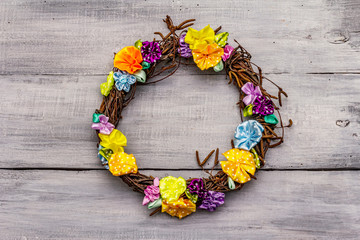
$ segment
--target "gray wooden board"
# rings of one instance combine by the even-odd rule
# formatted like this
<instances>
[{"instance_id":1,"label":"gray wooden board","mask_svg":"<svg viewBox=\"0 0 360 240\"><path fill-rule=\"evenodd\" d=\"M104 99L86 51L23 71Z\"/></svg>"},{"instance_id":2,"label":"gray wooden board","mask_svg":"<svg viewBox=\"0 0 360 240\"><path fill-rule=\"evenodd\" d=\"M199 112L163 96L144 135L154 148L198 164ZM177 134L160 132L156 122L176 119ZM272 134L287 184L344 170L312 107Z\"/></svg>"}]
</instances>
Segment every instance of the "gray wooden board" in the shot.
<instances>
[{"instance_id":1,"label":"gray wooden board","mask_svg":"<svg viewBox=\"0 0 360 240\"><path fill-rule=\"evenodd\" d=\"M242 2L234 1L164 1L160 0L148 1L120 1L110 0L104 1L92 0L84 2L80 0L68 1L42 1L36 0L24 1L2 0L0 4L1 25L0 46L0 73L5 74L21 73L22 74L105 74L111 67L113 53L141 38L151 40L155 31L167 32L163 19L167 14L171 15L176 23L191 18L197 18L196 28L201 28L208 24L215 28L222 24L224 31L230 32L230 42L234 44L233 39L239 40L252 54L256 63L263 67L265 72L277 73L346 72L359 72L360 27L358 18L360 11L358 0L323 1L319 0L305 1L284 0L275 2L263 0Z\"/></svg>"},{"instance_id":2,"label":"gray wooden board","mask_svg":"<svg viewBox=\"0 0 360 240\"><path fill-rule=\"evenodd\" d=\"M124 1L1 0L0 5L0 142L2 148L0 159L0 212L0 239L259 239L358 239L360 230L359 215L360 120L360 67L360 2L356 0L265 1L190 1ZM150 211L141 206L142 196L133 192L122 182L101 167L96 156L96 134L90 127L92 113L100 104L99 84L105 80L107 72L112 68L113 53L139 39L151 40L155 31L168 32L162 20L168 13L176 23L189 18L197 18L195 28L199 29L208 24L215 28L220 25L230 33L230 44L236 39L251 52L253 59L267 75L286 90L290 97L284 100L282 115L285 120L292 117L295 127L286 130L285 143L267 153L267 166L257 173L258 180L249 182L240 192L227 193L226 204L213 213L200 211L180 221L165 214L148 217ZM155 169L144 172L161 177L169 175L188 177L205 176L197 169L194 154L199 149L202 159L214 148L219 147L221 152L228 150L234 129L240 122L236 90L227 84L223 75L209 71L203 72L192 66L182 66L174 76L156 85L138 87L135 99L123 113L124 118L117 127L128 137L127 151L135 154L140 169Z\"/></svg>"},{"instance_id":3,"label":"gray wooden board","mask_svg":"<svg viewBox=\"0 0 360 240\"><path fill-rule=\"evenodd\" d=\"M358 239L360 230L359 216L360 212L359 187L360 175L354 171L332 171L328 172L308 171L261 171L257 174L258 180L249 182L241 191L226 194L225 204L212 213L201 210L181 220L164 213L149 217L150 210L141 205L142 195L131 191L121 180L104 171L17 171L1 170L0 175L0 202L1 206L0 225L2 239L135 239L285 239ZM152 171L148 174L163 177L169 175L189 177L190 176L200 176L199 171Z\"/></svg>"},{"instance_id":4,"label":"gray wooden board","mask_svg":"<svg viewBox=\"0 0 360 240\"><path fill-rule=\"evenodd\" d=\"M223 75L188 75L176 74L170 78L157 84L138 87L135 98L123 113L123 118L117 128L128 137L128 146L125 151L135 154L140 168L172 169L185 168L196 168L195 153L197 149L203 158L213 149L219 147L221 152L227 151L236 126L241 122L237 105L238 95L236 88L228 83ZM102 168L96 156L96 132L90 128L92 115L95 109L99 107L102 99L99 86L106 76L0 76L2 86L0 90L1 102L1 145L11 153L12 160L0 158L0 167L5 168L25 167L30 168ZM360 94L360 75L355 74L341 75L304 75L277 74L269 76L286 90L290 97L283 100L282 116L285 123L289 118L293 119L294 127L285 130L285 143L279 147L269 150L267 156L267 168L279 169L300 168L359 168L360 150L360 117L359 112ZM274 90L268 85L269 91Z\"/></svg>"}]
</instances>

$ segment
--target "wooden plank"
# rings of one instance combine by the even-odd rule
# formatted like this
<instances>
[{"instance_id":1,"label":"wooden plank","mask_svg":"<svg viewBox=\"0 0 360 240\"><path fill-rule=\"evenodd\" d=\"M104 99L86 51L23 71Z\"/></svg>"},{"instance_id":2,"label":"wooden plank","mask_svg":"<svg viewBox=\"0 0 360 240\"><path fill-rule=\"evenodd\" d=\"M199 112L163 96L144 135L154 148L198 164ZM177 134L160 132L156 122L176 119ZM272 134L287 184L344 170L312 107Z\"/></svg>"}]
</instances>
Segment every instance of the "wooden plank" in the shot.
<instances>
[{"instance_id":1,"label":"wooden plank","mask_svg":"<svg viewBox=\"0 0 360 240\"><path fill-rule=\"evenodd\" d=\"M359 24L360 4L358 0L324 1L297 1L285 0L273 2L262 0L240 3L233 1L209 1L197 2L192 0L164 2L160 0L131 2L127 1L104 1L91 0L84 2L79 0L71 1L40 1L36 0L22 1L3 0L0 4L1 21L0 26L0 74L103 74L111 70L113 53L141 38L151 40L155 31L167 31L162 20L167 14L171 15L176 24L183 20L196 17L198 21L195 27L199 29L210 23L215 29L218 25L223 25L223 30L230 32L230 43L234 44L233 39L238 39L252 54L255 62L262 66L265 72L272 73L350 72L359 72L360 54L359 56L360 42Z\"/></svg>"},{"instance_id":2,"label":"wooden plank","mask_svg":"<svg viewBox=\"0 0 360 240\"><path fill-rule=\"evenodd\" d=\"M328 172L304 171L273 171L267 172L261 171L258 175L258 180L250 182L239 192L233 192L226 195L225 204L212 213L201 210L180 221L164 213L149 217L150 210L141 205L142 195L131 191L120 179L112 176L104 171L20 171L2 170L0 176L0 196L1 212L0 216L1 236L5 239L132 239L298 239L356 239L360 230L359 217L360 212L359 187L360 176L357 171L332 171ZM169 171L163 172L149 172L154 176L179 175L186 177L199 175L199 171L173 172Z\"/></svg>"},{"instance_id":3,"label":"wooden plank","mask_svg":"<svg viewBox=\"0 0 360 240\"><path fill-rule=\"evenodd\" d=\"M96 155L96 133L90 128L92 112L100 106L101 98L99 86L106 76L15 76L1 76L0 99L2 103L0 107L0 142L3 147L5 156L0 159L0 168L79 168L102 169ZM177 75L157 84L138 87L135 99L123 113L124 117L118 127L128 138L127 152L135 154L140 168L158 168L163 169L196 168L195 151L199 150L202 159L213 149L220 148L220 152L228 151L235 127L241 122L236 104L238 97L234 87L228 85L223 76L214 75L196 76ZM294 127L286 130L285 143L279 147L269 150L267 157L267 168L273 169L310 168L359 168L360 151L359 144L360 128L359 109L360 75L323 75L298 75L283 74L269 76L285 89L290 97L284 100L282 112L284 119L293 118Z\"/></svg>"}]
</instances>

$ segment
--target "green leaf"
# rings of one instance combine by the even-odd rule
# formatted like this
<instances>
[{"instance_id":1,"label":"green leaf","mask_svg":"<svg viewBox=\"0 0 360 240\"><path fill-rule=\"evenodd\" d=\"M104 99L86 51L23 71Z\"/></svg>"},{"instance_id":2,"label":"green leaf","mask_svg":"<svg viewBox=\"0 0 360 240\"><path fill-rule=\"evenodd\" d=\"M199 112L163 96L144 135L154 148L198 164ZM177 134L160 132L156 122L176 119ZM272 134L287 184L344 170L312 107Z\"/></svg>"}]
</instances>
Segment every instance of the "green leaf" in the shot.
<instances>
[{"instance_id":1,"label":"green leaf","mask_svg":"<svg viewBox=\"0 0 360 240\"><path fill-rule=\"evenodd\" d=\"M278 121L277 117L273 114L269 115L266 115L264 118L265 122L267 123L276 125L278 122Z\"/></svg>"},{"instance_id":2,"label":"green leaf","mask_svg":"<svg viewBox=\"0 0 360 240\"><path fill-rule=\"evenodd\" d=\"M228 32L222 32L224 33L220 33L216 35L215 36L215 42L217 43L219 47L224 47L226 45L229 34Z\"/></svg>"},{"instance_id":3,"label":"green leaf","mask_svg":"<svg viewBox=\"0 0 360 240\"><path fill-rule=\"evenodd\" d=\"M252 116L253 112L252 108L253 110L253 105L251 104L247 106L246 106L243 111L244 118L245 117L247 117Z\"/></svg>"},{"instance_id":4,"label":"green leaf","mask_svg":"<svg viewBox=\"0 0 360 240\"><path fill-rule=\"evenodd\" d=\"M231 177L228 177L228 187L232 190L236 189L235 188L235 183Z\"/></svg>"}]
</instances>

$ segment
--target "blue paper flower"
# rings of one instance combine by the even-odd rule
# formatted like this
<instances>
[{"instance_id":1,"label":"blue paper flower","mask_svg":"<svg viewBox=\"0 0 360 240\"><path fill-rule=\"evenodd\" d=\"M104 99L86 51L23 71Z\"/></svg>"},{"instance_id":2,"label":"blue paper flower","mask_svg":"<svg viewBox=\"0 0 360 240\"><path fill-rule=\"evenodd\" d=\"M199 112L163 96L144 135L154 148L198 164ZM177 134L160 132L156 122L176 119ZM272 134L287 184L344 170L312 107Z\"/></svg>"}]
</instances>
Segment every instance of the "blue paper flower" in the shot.
<instances>
[{"instance_id":1,"label":"blue paper flower","mask_svg":"<svg viewBox=\"0 0 360 240\"><path fill-rule=\"evenodd\" d=\"M113 77L115 81L115 85L116 87L119 91L124 90L125 92L129 92L130 90L130 86L136 82L136 77L124 71L120 71L118 72L114 72Z\"/></svg>"},{"instance_id":2,"label":"blue paper flower","mask_svg":"<svg viewBox=\"0 0 360 240\"><path fill-rule=\"evenodd\" d=\"M236 129L234 137L235 137L234 143L236 148L244 149L245 150L249 151L257 144L258 144L261 139L262 135L262 133L264 130L263 126L258 122L255 120L249 120L240 124Z\"/></svg>"}]
</instances>

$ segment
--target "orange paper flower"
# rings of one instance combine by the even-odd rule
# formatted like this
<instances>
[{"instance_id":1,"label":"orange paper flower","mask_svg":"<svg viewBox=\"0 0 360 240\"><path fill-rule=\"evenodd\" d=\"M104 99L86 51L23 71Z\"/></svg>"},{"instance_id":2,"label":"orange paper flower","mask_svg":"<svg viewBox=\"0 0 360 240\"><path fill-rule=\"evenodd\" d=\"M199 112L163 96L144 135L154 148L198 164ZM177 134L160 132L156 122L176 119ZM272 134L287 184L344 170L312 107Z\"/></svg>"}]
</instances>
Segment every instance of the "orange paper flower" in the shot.
<instances>
[{"instance_id":1,"label":"orange paper flower","mask_svg":"<svg viewBox=\"0 0 360 240\"><path fill-rule=\"evenodd\" d=\"M142 69L141 63L143 60L140 50L133 46L129 46L124 48L115 55L114 62L114 67L132 74L136 71Z\"/></svg>"},{"instance_id":2,"label":"orange paper flower","mask_svg":"<svg viewBox=\"0 0 360 240\"><path fill-rule=\"evenodd\" d=\"M254 176L256 170L256 166L254 161L253 156L250 152L245 150L234 148L222 154L227 158L228 161L221 161L220 163L223 171L230 177L235 181L239 183L244 183L251 180L251 179L248 173L249 173Z\"/></svg>"},{"instance_id":3,"label":"orange paper flower","mask_svg":"<svg viewBox=\"0 0 360 240\"><path fill-rule=\"evenodd\" d=\"M213 67L217 65L221 60L221 56L223 55L224 51L223 49L219 47L216 43L212 43L214 44L208 44L205 48L201 49L194 49L192 52L194 61L201 70L205 70L211 67Z\"/></svg>"},{"instance_id":4,"label":"orange paper flower","mask_svg":"<svg viewBox=\"0 0 360 240\"><path fill-rule=\"evenodd\" d=\"M166 212L172 216L175 216L181 219L191 214L191 213L196 211L196 205L188 199L185 199L181 198L175 201L168 202L165 200L162 201L162 212Z\"/></svg>"},{"instance_id":5,"label":"orange paper flower","mask_svg":"<svg viewBox=\"0 0 360 240\"><path fill-rule=\"evenodd\" d=\"M112 154L110 159L108 162L109 167L109 171L115 176L119 176L131 173L136 173L138 169L135 157L131 154L129 155L123 152L118 153Z\"/></svg>"}]
</instances>

